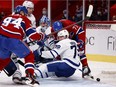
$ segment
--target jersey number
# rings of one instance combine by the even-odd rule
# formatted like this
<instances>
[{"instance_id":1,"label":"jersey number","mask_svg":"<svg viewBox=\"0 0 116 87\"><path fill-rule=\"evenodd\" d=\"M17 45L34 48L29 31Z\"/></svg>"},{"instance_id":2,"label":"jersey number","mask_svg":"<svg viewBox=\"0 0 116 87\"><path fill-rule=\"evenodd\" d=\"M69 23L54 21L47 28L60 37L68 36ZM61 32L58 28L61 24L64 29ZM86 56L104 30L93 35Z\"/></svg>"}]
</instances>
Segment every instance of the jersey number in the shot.
<instances>
[{"instance_id":1,"label":"jersey number","mask_svg":"<svg viewBox=\"0 0 116 87\"><path fill-rule=\"evenodd\" d=\"M72 48L71 49L75 50L74 51L74 55L73 58L76 58L76 46L74 45L70 47Z\"/></svg>"},{"instance_id":2,"label":"jersey number","mask_svg":"<svg viewBox=\"0 0 116 87\"><path fill-rule=\"evenodd\" d=\"M20 25L22 21L22 18L18 18L18 19L12 21L12 17L8 17L6 18L5 18L2 24L2 25L7 26L11 23L12 24L14 24L14 27L19 29Z\"/></svg>"}]
</instances>

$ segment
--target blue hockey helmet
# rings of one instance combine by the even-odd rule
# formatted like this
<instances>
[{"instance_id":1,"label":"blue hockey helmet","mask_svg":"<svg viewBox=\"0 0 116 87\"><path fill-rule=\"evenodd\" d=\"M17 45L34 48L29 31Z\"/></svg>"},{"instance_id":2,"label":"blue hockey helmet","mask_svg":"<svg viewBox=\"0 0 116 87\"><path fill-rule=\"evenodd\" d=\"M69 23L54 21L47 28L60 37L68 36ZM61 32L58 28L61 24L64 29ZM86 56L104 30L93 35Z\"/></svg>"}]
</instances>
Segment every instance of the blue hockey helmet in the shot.
<instances>
[{"instance_id":1,"label":"blue hockey helmet","mask_svg":"<svg viewBox=\"0 0 116 87\"><path fill-rule=\"evenodd\" d=\"M57 31L62 29L63 27L62 23L59 21L55 21L52 26L54 31Z\"/></svg>"},{"instance_id":2,"label":"blue hockey helmet","mask_svg":"<svg viewBox=\"0 0 116 87\"><path fill-rule=\"evenodd\" d=\"M25 6L18 5L15 9L15 14L19 14L22 10L24 13L24 14L28 14L28 12Z\"/></svg>"}]
</instances>

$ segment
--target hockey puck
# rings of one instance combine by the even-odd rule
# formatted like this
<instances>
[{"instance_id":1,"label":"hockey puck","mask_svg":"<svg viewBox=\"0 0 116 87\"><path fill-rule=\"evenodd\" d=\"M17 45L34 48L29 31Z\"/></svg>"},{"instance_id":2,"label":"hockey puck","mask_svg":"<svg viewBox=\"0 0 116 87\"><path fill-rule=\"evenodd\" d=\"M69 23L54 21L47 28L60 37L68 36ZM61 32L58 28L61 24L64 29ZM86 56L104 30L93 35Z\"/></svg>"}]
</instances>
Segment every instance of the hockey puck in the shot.
<instances>
[{"instance_id":1,"label":"hockey puck","mask_svg":"<svg viewBox=\"0 0 116 87\"><path fill-rule=\"evenodd\" d=\"M100 82L100 78L96 78L97 81Z\"/></svg>"}]
</instances>

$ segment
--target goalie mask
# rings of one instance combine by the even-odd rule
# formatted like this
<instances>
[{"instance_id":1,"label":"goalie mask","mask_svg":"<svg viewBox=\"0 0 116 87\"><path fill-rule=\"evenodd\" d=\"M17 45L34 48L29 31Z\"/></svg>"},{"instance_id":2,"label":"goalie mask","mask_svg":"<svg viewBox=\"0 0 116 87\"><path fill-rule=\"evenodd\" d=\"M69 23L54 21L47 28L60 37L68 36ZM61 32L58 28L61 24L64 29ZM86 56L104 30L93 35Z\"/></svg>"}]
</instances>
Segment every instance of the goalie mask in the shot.
<instances>
[{"instance_id":1,"label":"goalie mask","mask_svg":"<svg viewBox=\"0 0 116 87\"><path fill-rule=\"evenodd\" d=\"M50 19L46 16L42 16L42 18L40 20L40 24L47 24L45 25L50 26Z\"/></svg>"}]
</instances>

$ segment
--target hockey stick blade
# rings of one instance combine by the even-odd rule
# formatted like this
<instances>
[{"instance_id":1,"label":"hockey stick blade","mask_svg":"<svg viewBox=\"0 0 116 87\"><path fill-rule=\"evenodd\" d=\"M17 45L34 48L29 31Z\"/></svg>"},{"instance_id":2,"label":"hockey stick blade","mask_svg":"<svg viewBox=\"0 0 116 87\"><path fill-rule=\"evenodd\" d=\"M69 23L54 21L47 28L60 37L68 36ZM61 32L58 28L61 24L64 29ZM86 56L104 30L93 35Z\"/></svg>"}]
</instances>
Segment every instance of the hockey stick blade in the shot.
<instances>
[{"instance_id":1,"label":"hockey stick blade","mask_svg":"<svg viewBox=\"0 0 116 87\"><path fill-rule=\"evenodd\" d=\"M89 5L89 7L86 17L89 18L91 17L93 10L93 5Z\"/></svg>"},{"instance_id":2,"label":"hockey stick blade","mask_svg":"<svg viewBox=\"0 0 116 87\"><path fill-rule=\"evenodd\" d=\"M94 76L90 75L87 76L83 78L86 79L93 80L99 82L100 82L101 79L99 78L95 78Z\"/></svg>"}]
</instances>

